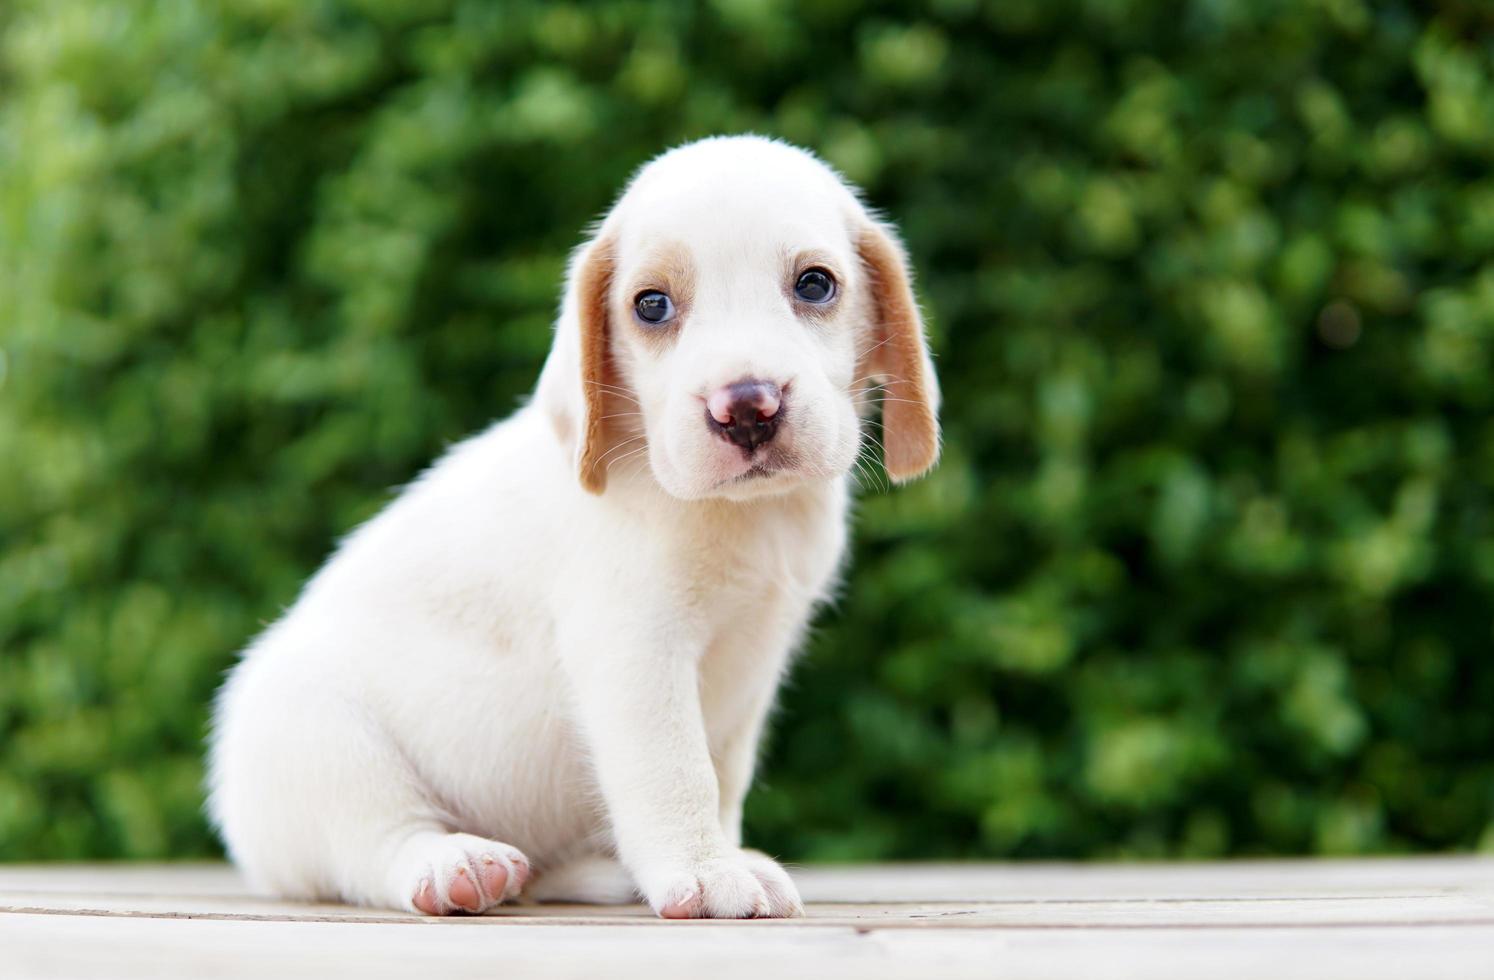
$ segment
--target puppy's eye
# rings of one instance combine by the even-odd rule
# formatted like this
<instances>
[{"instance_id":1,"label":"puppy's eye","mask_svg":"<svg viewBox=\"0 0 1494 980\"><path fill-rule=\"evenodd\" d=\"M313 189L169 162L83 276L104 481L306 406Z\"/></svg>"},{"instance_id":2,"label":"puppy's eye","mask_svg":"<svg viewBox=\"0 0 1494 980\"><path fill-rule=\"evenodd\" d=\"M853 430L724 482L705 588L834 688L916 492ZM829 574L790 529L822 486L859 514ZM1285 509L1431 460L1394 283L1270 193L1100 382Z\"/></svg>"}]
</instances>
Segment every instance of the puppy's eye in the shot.
<instances>
[{"instance_id":1,"label":"puppy's eye","mask_svg":"<svg viewBox=\"0 0 1494 980\"><path fill-rule=\"evenodd\" d=\"M667 294L657 291L648 291L639 294L635 300L635 311L640 320L653 325L662 324L673 318L675 314L674 306Z\"/></svg>"},{"instance_id":2,"label":"puppy's eye","mask_svg":"<svg viewBox=\"0 0 1494 980\"><path fill-rule=\"evenodd\" d=\"M796 297L803 302L814 304L823 304L833 298L835 293L835 282L825 270L813 268L802 273L796 283L794 291Z\"/></svg>"}]
</instances>

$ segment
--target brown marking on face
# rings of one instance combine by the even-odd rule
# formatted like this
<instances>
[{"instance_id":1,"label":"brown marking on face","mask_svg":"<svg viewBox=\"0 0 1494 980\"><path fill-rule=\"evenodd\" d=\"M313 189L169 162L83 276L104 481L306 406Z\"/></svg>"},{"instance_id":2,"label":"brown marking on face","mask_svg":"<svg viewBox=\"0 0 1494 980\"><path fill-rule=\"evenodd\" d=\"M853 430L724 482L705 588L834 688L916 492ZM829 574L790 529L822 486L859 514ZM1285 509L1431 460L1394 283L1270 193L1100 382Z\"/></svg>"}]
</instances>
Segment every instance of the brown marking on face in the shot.
<instances>
[{"instance_id":1,"label":"brown marking on face","mask_svg":"<svg viewBox=\"0 0 1494 980\"><path fill-rule=\"evenodd\" d=\"M816 249L804 249L787 258L783 289L786 297L798 315L804 318L821 322L831 319L840 306L846 287L846 277L837 262L829 253ZM823 303L809 303L799 299L794 291L799 278L810 269L820 269L826 272L834 282L835 293L830 301Z\"/></svg>"},{"instance_id":2,"label":"brown marking on face","mask_svg":"<svg viewBox=\"0 0 1494 980\"><path fill-rule=\"evenodd\" d=\"M688 249L677 243L665 243L654 248L630 279L622 298L628 320L645 340L651 344L667 342L675 338L693 306L697 277L695 263ZM636 297L648 291L659 291L669 296L675 308L675 318L664 324L652 325L639 321L633 310Z\"/></svg>"}]
</instances>

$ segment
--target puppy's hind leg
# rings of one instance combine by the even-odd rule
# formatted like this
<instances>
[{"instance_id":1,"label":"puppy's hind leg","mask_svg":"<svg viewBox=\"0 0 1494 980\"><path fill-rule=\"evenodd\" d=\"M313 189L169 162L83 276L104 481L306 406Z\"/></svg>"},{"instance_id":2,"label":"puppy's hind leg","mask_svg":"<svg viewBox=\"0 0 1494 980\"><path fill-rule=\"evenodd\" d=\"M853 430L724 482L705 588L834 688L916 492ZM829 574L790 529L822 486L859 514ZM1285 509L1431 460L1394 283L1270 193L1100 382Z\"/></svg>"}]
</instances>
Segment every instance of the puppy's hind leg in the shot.
<instances>
[{"instance_id":1,"label":"puppy's hind leg","mask_svg":"<svg viewBox=\"0 0 1494 980\"><path fill-rule=\"evenodd\" d=\"M578 858L540 875L527 893L528 897L538 901L609 905L629 904L642 901L632 877L616 858L598 854L593 854Z\"/></svg>"},{"instance_id":2,"label":"puppy's hind leg","mask_svg":"<svg viewBox=\"0 0 1494 980\"><path fill-rule=\"evenodd\" d=\"M517 895L529 877L529 862L521 851L503 842L451 831L452 824L393 740L374 722L351 707L304 693L286 700L255 696L254 686L235 683L222 702L212 757L213 809L233 859L256 887L282 896L309 899L330 899L439 915L457 912L481 912Z\"/></svg>"}]
</instances>

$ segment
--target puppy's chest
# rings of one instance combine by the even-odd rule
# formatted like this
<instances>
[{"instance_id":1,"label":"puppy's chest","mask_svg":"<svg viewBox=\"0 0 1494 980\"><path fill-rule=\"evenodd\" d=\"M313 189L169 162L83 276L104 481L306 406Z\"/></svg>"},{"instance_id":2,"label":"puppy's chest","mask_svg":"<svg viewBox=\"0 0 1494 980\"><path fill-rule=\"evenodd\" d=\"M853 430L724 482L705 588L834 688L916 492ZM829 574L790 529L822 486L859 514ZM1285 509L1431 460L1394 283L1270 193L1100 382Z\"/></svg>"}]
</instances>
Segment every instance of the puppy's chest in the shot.
<instances>
[{"instance_id":1,"label":"puppy's chest","mask_svg":"<svg viewBox=\"0 0 1494 980\"><path fill-rule=\"evenodd\" d=\"M844 544L844 525L822 521L781 521L733 539L719 539L701 551L695 567L708 569L691 591L691 602L712 647L779 643L786 631L797 631L808 617L815 604L827 598Z\"/></svg>"}]
</instances>

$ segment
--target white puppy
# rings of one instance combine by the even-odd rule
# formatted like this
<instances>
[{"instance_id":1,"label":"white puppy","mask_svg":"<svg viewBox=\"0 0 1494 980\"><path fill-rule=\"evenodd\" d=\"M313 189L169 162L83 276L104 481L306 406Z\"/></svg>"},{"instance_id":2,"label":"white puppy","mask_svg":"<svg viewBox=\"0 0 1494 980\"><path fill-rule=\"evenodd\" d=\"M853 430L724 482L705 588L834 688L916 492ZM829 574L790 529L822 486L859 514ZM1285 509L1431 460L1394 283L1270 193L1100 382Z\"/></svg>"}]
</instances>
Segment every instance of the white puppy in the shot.
<instances>
[{"instance_id":1,"label":"white puppy","mask_svg":"<svg viewBox=\"0 0 1494 980\"><path fill-rule=\"evenodd\" d=\"M882 401L885 469L897 481L923 474L938 457L937 390L900 245L832 171L805 152L765 138L710 138L666 153L644 168L572 262L553 347L530 405L452 450L339 548L288 612L250 646L219 696L211 755L211 812L234 859L256 887L285 896L334 899L438 914L484 910L518 894L599 902L641 896L665 917L793 916L802 910L794 884L772 859L740 847L740 818L766 713L816 603L827 597L845 546L849 482L870 404Z\"/></svg>"}]
</instances>

